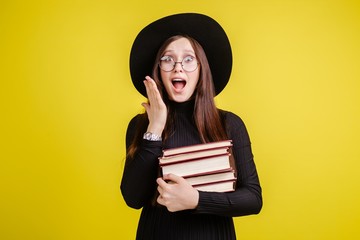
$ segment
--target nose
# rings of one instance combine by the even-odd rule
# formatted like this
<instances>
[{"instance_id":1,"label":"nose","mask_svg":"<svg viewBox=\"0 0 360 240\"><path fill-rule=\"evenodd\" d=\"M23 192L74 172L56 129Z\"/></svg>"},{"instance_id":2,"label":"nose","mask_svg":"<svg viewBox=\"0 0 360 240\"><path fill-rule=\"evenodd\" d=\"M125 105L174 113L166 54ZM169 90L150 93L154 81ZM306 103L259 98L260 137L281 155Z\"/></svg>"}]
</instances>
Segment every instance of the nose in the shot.
<instances>
[{"instance_id":1,"label":"nose","mask_svg":"<svg viewBox=\"0 0 360 240\"><path fill-rule=\"evenodd\" d=\"M174 65L175 63L174 68L175 72L180 72L181 71L182 73L183 69L182 66L182 62L175 62Z\"/></svg>"}]
</instances>

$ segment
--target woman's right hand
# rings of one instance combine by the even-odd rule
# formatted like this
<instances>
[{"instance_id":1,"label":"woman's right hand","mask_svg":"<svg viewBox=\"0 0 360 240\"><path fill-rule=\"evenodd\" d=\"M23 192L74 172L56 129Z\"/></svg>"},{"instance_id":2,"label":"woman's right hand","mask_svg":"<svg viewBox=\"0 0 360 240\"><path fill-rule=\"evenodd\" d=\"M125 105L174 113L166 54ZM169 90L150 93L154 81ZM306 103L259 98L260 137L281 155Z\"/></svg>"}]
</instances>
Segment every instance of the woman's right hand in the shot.
<instances>
[{"instance_id":1,"label":"woman's right hand","mask_svg":"<svg viewBox=\"0 0 360 240\"><path fill-rule=\"evenodd\" d=\"M142 103L142 105L145 109L147 113L149 121L149 125L148 126L147 131L155 134L161 136L163 130L165 126L167 117L167 108L161 96L156 84L154 80L148 76L146 76L144 82L146 89L148 99L149 103Z\"/></svg>"}]
</instances>

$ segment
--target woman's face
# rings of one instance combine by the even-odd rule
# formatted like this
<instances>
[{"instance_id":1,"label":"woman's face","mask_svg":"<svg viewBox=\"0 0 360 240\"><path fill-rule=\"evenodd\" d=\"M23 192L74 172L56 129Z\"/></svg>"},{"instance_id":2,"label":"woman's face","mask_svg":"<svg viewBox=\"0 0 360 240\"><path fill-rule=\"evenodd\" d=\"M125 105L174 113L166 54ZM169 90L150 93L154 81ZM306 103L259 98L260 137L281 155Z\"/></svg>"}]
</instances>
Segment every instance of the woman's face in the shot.
<instances>
[{"instance_id":1,"label":"woman's face","mask_svg":"<svg viewBox=\"0 0 360 240\"><path fill-rule=\"evenodd\" d=\"M176 63L174 69L170 71L165 71L160 69L161 78L170 100L177 102L184 102L190 99L194 92L199 79L200 65L197 66L195 70L190 72L183 69L181 62L184 60L188 62L187 65L191 61L196 61L196 57L195 52L190 42L187 38L181 38L176 40L169 44L162 55L161 59L167 61L172 60L180 63Z\"/></svg>"}]
</instances>

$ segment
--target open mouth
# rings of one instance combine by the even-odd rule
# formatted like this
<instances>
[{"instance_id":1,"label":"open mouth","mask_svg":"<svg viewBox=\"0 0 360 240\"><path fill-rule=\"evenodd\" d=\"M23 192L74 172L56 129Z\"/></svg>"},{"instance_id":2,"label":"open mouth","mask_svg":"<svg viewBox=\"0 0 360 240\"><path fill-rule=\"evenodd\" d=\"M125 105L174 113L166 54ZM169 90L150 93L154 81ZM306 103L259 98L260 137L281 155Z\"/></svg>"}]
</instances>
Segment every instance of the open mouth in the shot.
<instances>
[{"instance_id":1,"label":"open mouth","mask_svg":"<svg viewBox=\"0 0 360 240\"><path fill-rule=\"evenodd\" d=\"M172 84L176 90L180 90L184 88L186 84L186 81L182 79L173 79L172 82Z\"/></svg>"}]
</instances>

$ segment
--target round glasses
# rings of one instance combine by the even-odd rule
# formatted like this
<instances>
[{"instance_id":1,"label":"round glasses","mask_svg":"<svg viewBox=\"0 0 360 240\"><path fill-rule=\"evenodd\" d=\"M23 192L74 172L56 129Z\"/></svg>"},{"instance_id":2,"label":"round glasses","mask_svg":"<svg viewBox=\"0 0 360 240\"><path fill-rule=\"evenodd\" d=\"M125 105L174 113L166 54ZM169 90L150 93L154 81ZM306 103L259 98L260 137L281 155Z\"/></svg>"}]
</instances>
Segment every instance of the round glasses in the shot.
<instances>
[{"instance_id":1,"label":"round glasses","mask_svg":"<svg viewBox=\"0 0 360 240\"><path fill-rule=\"evenodd\" d=\"M174 70L175 66L177 63L181 63L181 65L184 71L188 72L192 72L196 70L199 64L196 58L192 56L188 56L184 58L181 62L177 62L170 56L162 56L164 57L160 58L159 66L163 71L168 72Z\"/></svg>"}]
</instances>

